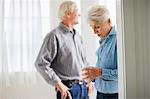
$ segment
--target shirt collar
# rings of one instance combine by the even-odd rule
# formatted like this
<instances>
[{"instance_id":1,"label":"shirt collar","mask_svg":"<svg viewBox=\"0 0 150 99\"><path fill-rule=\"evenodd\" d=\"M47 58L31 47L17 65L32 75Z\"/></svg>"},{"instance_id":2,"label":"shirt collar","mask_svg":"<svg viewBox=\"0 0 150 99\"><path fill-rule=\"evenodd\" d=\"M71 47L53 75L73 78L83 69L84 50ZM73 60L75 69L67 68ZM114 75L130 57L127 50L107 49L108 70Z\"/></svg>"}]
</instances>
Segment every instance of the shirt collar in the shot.
<instances>
[{"instance_id":1,"label":"shirt collar","mask_svg":"<svg viewBox=\"0 0 150 99\"><path fill-rule=\"evenodd\" d=\"M71 30L65 25L61 22L60 21L59 27L61 27L65 33L69 33L68 32L75 34L73 33L76 33L76 31L73 27L73 30Z\"/></svg>"},{"instance_id":2,"label":"shirt collar","mask_svg":"<svg viewBox=\"0 0 150 99\"><path fill-rule=\"evenodd\" d=\"M115 26L113 26L110 32L106 38L110 36L111 35L116 35L116 33Z\"/></svg>"}]
</instances>

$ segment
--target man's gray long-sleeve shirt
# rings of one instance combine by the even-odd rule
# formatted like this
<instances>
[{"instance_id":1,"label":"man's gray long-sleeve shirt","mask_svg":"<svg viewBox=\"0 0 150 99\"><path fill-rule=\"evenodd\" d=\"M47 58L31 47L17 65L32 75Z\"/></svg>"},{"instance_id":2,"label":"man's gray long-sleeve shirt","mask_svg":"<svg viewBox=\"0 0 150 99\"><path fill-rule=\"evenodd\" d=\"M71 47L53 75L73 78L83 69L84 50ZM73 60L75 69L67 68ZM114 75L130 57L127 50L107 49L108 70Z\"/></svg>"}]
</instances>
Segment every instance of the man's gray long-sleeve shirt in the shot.
<instances>
[{"instance_id":1,"label":"man's gray long-sleeve shirt","mask_svg":"<svg viewBox=\"0 0 150 99\"><path fill-rule=\"evenodd\" d=\"M70 80L77 79L81 80L81 68L88 65L86 59L85 53L84 52L83 43L81 38L79 34L73 28L73 31L70 31L64 24L60 23L60 25L49 33L47 35L45 38L39 53L36 60L35 65L37 69L46 81L50 84L54 86L59 80Z\"/></svg>"}]
</instances>

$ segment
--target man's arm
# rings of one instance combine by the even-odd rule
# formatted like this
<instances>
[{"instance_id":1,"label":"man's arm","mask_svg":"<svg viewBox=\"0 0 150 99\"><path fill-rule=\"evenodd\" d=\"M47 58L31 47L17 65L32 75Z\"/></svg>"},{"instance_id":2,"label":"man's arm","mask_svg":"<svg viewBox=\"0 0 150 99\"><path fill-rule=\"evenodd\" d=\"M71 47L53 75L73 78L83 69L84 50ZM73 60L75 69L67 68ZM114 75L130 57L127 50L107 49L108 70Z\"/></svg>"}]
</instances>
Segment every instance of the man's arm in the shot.
<instances>
[{"instance_id":1,"label":"man's arm","mask_svg":"<svg viewBox=\"0 0 150 99\"><path fill-rule=\"evenodd\" d=\"M53 69L52 67L51 69L51 64L55 58L57 54L57 40L55 35L51 33L52 34L48 34L44 40L44 41L41 48L39 53L35 62L35 65L38 72L39 70L39 72L48 83L54 86L55 86L57 82L61 81L60 79L56 74Z\"/></svg>"},{"instance_id":2,"label":"man's arm","mask_svg":"<svg viewBox=\"0 0 150 99\"><path fill-rule=\"evenodd\" d=\"M82 51L82 58L84 63L84 67L90 66L89 65L89 64L87 60L87 55L85 46L81 35L79 35L81 41L81 45L82 49L81 47Z\"/></svg>"},{"instance_id":3,"label":"man's arm","mask_svg":"<svg viewBox=\"0 0 150 99\"><path fill-rule=\"evenodd\" d=\"M51 64L55 58L57 54L57 48L58 50L57 45L57 39L55 35L51 33L52 34L48 34L44 40L44 41L41 48L38 56L35 62L35 64L36 68L47 82L52 85L58 90L55 91L60 91L61 93L61 97L62 99L66 99L67 95L69 96L69 99L72 99L70 92L68 90L70 89L62 83L61 80L56 74L53 69L52 67L51 69Z\"/></svg>"}]
</instances>

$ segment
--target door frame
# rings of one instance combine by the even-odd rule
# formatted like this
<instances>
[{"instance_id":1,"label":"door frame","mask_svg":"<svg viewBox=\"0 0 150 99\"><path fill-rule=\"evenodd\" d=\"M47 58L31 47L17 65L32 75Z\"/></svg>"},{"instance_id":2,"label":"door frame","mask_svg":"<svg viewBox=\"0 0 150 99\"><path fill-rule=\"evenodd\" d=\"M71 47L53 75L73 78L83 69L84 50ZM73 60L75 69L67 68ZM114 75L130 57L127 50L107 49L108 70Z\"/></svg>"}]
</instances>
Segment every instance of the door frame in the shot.
<instances>
[{"instance_id":1,"label":"door frame","mask_svg":"<svg viewBox=\"0 0 150 99\"><path fill-rule=\"evenodd\" d=\"M118 57L118 80L119 84L118 82L119 95L119 99L126 99L126 73L125 69L126 71L125 66L125 47L124 32L124 20L123 5L123 0L116 0L116 12L117 16L116 14L117 31L117 42L118 54L119 52Z\"/></svg>"}]
</instances>

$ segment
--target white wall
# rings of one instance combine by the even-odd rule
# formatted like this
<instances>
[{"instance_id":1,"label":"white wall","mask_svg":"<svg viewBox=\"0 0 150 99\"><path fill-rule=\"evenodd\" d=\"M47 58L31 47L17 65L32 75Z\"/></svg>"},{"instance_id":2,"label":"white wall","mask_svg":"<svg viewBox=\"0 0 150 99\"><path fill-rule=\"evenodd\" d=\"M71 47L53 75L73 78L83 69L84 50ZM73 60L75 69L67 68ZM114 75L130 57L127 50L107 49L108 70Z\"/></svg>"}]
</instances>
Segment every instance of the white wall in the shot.
<instances>
[{"instance_id":1,"label":"white wall","mask_svg":"<svg viewBox=\"0 0 150 99\"><path fill-rule=\"evenodd\" d=\"M55 99L55 96L56 98L54 91L54 87L53 89L50 85L49 87L47 84L38 85L38 84L36 85L29 85L31 86L27 85L15 85L8 87L4 89L2 95L3 93L3 95L2 99Z\"/></svg>"},{"instance_id":2,"label":"white wall","mask_svg":"<svg viewBox=\"0 0 150 99\"><path fill-rule=\"evenodd\" d=\"M124 25L125 49L125 54L126 72L126 85L127 99L150 99L150 76L149 78L150 72L149 74L150 66L150 50L149 52L150 46L149 42L150 36L150 18L149 20L150 12L150 1L148 0L125 0L123 1L124 15Z\"/></svg>"},{"instance_id":3,"label":"white wall","mask_svg":"<svg viewBox=\"0 0 150 99\"><path fill-rule=\"evenodd\" d=\"M46 83L43 78L39 75L38 80L37 78L38 83L37 81L36 84L33 83L29 85L25 84L14 84L6 86L4 86L0 87L0 99L55 99L56 96L55 93L54 87L51 86Z\"/></svg>"}]
</instances>

